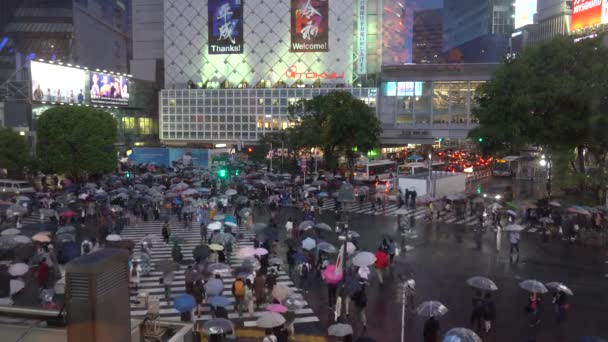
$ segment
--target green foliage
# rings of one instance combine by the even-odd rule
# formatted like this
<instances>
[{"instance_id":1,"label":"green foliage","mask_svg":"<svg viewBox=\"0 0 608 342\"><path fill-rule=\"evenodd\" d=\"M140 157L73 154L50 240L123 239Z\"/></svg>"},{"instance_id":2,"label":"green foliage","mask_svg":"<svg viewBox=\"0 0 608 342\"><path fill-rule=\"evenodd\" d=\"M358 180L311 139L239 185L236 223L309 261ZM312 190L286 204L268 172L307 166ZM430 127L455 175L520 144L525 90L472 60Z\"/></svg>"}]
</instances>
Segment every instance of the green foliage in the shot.
<instances>
[{"instance_id":1,"label":"green foliage","mask_svg":"<svg viewBox=\"0 0 608 342\"><path fill-rule=\"evenodd\" d=\"M604 37L583 40L575 43L572 37L560 37L544 45L526 49L514 59L506 60L490 81L480 87L477 99L479 106L473 112L480 122L480 126L469 134L472 139L483 135L484 141L478 144L485 153L501 153L509 154L517 152L527 145L542 146L550 154L559 154L554 163L557 177L568 177L578 182L578 189L586 188L585 182L598 191L598 198L605 184L604 177L596 177L592 183L586 169L588 164L599 170L596 174L604 174L606 170L606 155L608 151L608 115L608 64L605 59L608 49L602 42ZM590 157L585 158L585 150Z\"/></svg>"},{"instance_id":2,"label":"green foliage","mask_svg":"<svg viewBox=\"0 0 608 342\"><path fill-rule=\"evenodd\" d=\"M112 115L104 111L88 107L60 106L45 111L38 120L38 140L37 149L42 168L47 172L60 173L66 173L77 179L83 176L111 172L116 166L116 156L114 145L117 135L117 124Z\"/></svg>"},{"instance_id":3,"label":"green foliage","mask_svg":"<svg viewBox=\"0 0 608 342\"><path fill-rule=\"evenodd\" d=\"M290 107L290 112L294 120L299 123L292 129L290 133L296 146L307 148L318 147L323 151L326 164L331 168L335 168L338 156L342 155L347 156L349 160L353 159L353 147L357 147L359 152L365 153L378 145L381 132L380 123L372 109L362 101L353 97L350 93L337 91L318 96L310 100L303 100Z\"/></svg>"},{"instance_id":4,"label":"green foliage","mask_svg":"<svg viewBox=\"0 0 608 342\"><path fill-rule=\"evenodd\" d=\"M30 172L33 171L33 159L30 152L30 147L26 137L21 135L17 132L10 129L0 129L0 157L0 169L6 169L9 178L16 178L20 179L24 177L26 172Z\"/></svg>"}]
</instances>

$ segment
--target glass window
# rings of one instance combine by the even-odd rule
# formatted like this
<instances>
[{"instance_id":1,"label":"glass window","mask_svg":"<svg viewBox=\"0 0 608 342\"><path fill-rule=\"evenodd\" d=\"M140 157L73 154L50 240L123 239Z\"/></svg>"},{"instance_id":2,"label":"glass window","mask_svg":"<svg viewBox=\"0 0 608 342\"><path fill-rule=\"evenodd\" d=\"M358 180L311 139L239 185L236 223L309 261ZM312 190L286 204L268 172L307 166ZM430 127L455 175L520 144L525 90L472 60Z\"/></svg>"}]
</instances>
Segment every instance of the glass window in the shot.
<instances>
[{"instance_id":1,"label":"glass window","mask_svg":"<svg viewBox=\"0 0 608 342\"><path fill-rule=\"evenodd\" d=\"M414 96L414 112L415 120L417 124L430 124L431 114L432 83L433 82L422 82L422 91L420 96Z\"/></svg>"},{"instance_id":2,"label":"glass window","mask_svg":"<svg viewBox=\"0 0 608 342\"><path fill-rule=\"evenodd\" d=\"M449 98L450 82L435 82L433 86L433 98L432 102L433 108L433 124L449 124Z\"/></svg>"},{"instance_id":3,"label":"glass window","mask_svg":"<svg viewBox=\"0 0 608 342\"><path fill-rule=\"evenodd\" d=\"M451 120L452 124L466 124L467 116L467 108L468 88L468 82L452 82L450 86L450 96L451 116Z\"/></svg>"}]
</instances>

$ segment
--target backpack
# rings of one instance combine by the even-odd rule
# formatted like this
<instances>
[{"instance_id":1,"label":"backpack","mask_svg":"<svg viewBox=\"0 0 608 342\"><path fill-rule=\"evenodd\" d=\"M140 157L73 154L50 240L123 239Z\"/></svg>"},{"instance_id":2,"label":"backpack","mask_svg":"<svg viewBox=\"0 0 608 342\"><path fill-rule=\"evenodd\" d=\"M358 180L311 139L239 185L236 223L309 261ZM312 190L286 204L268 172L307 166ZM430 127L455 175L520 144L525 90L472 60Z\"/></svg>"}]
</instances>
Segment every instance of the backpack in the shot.
<instances>
[{"instance_id":1,"label":"backpack","mask_svg":"<svg viewBox=\"0 0 608 342\"><path fill-rule=\"evenodd\" d=\"M244 284L243 281L239 280L236 280L234 284L234 296L237 297L243 297L245 294Z\"/></svg>"}]
</instances>

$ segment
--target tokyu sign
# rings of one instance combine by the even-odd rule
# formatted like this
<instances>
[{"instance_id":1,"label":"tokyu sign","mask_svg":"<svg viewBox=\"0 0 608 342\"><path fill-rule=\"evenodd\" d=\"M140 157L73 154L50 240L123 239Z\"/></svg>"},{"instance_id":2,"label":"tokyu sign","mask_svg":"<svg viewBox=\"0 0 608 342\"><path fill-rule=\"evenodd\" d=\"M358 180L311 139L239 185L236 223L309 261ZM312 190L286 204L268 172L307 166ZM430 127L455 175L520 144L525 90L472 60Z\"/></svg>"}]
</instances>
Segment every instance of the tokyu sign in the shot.
<instances>
[{"instance_id":1,"label":"tokyu sign","mask_svg":"<svg viewBox=\"0 0 608 342\"><path fill-rule=\"evenodd\" d=\"M345 72L340 73L334 72L324 72L320 73L314 72L298 72L297 66L292 66L287 69L286 76L291 79L345 79Z\"/></svg>"}]
</instances>

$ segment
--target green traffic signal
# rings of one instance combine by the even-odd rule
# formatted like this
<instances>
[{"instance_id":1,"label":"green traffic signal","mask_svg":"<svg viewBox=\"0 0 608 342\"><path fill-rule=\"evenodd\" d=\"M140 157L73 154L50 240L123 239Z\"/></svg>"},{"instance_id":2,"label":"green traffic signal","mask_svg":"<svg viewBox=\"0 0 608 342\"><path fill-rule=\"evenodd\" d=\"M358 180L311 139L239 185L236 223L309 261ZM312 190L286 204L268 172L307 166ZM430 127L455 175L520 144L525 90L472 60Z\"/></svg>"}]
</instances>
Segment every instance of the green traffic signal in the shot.
<instances>
[{"instance_id":1,"label":"green traffic signal","mask_svg":"<svg viewBox=\"0 0 608 342\"><path fill-rule=\"evenodd\" d=\"M481 142L479 143L483 142L484 139L481 137L479 137L478 140L478 142Z\"/></svg>"},{"instance_id":2,"label":"green traffic signal","mask_svg":"<svg viewBox=\"0 0 608 342\"><path fill-rule=\"evenodd\" d=\"M218 177L221 178L226 178L227 174L227 170L225 169L220 169L218 172Z\"/></svg>"}]
</instances>

